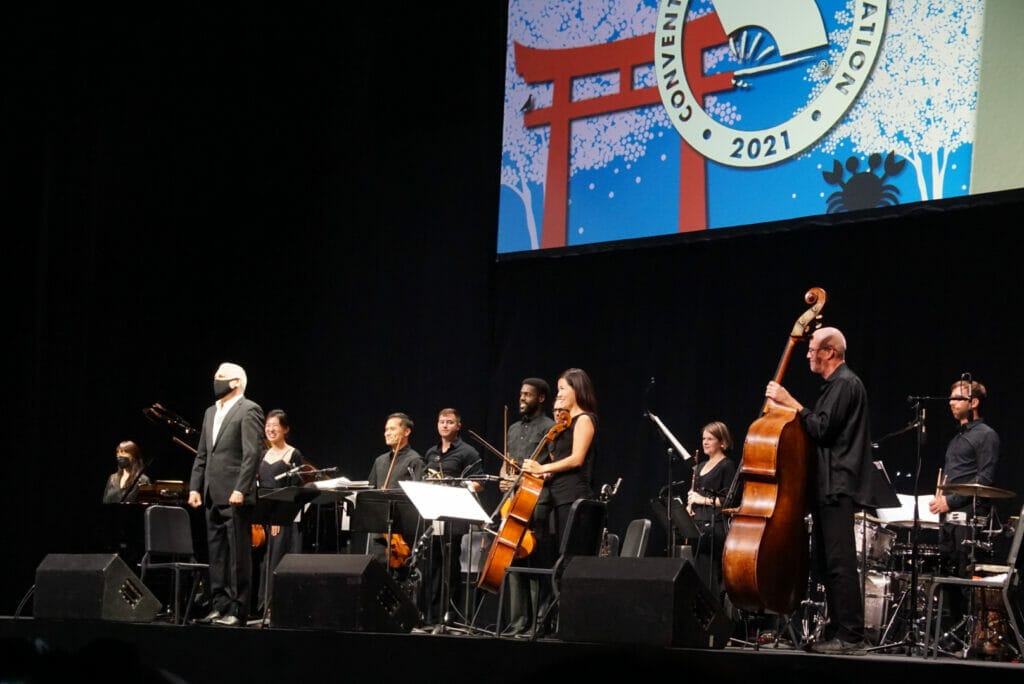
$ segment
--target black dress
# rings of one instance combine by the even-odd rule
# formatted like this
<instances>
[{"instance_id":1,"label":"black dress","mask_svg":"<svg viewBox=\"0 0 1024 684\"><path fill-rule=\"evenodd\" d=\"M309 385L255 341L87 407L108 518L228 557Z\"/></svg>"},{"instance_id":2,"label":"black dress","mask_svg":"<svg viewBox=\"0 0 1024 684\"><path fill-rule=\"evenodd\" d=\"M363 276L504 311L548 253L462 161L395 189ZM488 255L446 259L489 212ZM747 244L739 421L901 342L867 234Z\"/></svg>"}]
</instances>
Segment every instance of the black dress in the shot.
<instances>
[{"instance_id":1,"label":"black dress","mask_svg":"<svg viewBox=\"0 0 1024 684\"><path fill-rule=\"evenodd\" d=\"M286 553L299 553L302 549L301 529L296 520L289 524L280 526L279 535L271 535L270 525L265 525L266 539L263 554L254 565L259 573L258 586L258 609L262 609L272 599L273 571ZM278 476L288 472L295 467L304 463L300 450L292 447L290 454L279 460L269 463L265 454L259 465L258 478L260 492L302 484L300 474L292 474L279 480ZM269 573L266 565L269 559Z\"/></svg>"},{"instance_id":2,"label":"black dress","mask_svg":"<svg viewBox=\"0 0 1024 684\"><path fill-rule=\"evenodd\" d=\"M694 490L704 496L717 498L722 506L693 504L693 519L701 536L695 541L694 556L694 563L699 575L710 589L719 596L723 593L722 580L722 552L728 528L726 519L722 514L722 507L729 505L725 501L737 472L737 465L727 457L719 461L705 474L700 474L703 466L699 464L694 467L699 468L694 480Z\"/></svg>"}]
</instances>

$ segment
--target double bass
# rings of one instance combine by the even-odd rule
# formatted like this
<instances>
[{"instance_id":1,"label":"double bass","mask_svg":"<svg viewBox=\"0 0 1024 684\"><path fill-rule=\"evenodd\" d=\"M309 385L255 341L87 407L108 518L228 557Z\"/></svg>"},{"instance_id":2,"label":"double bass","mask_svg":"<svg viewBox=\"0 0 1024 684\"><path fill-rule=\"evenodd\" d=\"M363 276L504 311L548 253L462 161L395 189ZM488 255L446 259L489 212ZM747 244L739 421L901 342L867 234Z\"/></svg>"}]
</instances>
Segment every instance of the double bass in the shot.
<instances>
[{"instance_id":1,"label":"double bass","mask_svg":"<svg viewBox=\"0 0 1024 684\"><path fill-rule=\"evenodd\" d=\"M515 492L502 509L502 519L495 538L491 542L487 557L481 570L477 586L492 593L498 593L507 567L516 559L523 556L521 546L527 535L529 523L543 487L543 478L521 469L512 490ZM538 445L529 460L536 460L543 448L569 427L571 423L567 410L563 415L563 419L552 426Z\"/></svg>"},{"instance_id":2,"label":"double bass","mask_svg":"<svg viewBox=\"0 0 1024 684\"><path fill-rule=\"evenodd\" d=\"M723 550L722 567L724 588L737 608L753 611L769 610L781 615L790 613L796 609L805 589L809 566L809 548L805 518L807 510L807 491L811 482L814 447L803 427L797 412L766 399L759 416L749 427L737 476L744 483L740 506L725 512L732 517ZM804 294L804 301L811 306L796 320L772 380L780 384L796 345L820 326L820 312L827 300L824 289L813 287Z\"/></svg>"}]
</instances>

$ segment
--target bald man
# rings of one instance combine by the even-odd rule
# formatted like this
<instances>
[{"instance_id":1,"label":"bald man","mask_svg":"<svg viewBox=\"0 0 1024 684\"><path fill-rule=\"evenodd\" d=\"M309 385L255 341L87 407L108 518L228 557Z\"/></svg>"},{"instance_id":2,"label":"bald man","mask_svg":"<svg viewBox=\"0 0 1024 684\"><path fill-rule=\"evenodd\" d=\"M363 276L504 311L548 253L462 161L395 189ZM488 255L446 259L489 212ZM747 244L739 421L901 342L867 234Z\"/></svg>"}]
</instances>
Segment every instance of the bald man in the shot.
<instances>
[{"instance_id":1,"label":"bald man","mask_svg":"<svg viewBox=\"0 0 1024 684\"><path fill-rule=\"evenodd\" d=\"M869 474L873 468L867 393L861 380L846 364L846 341L842 332L833 326L816 330L811 337L807 353L810 371L821 376L824 380L813 408L807 408L778 383L769 381L765 395L778 404L797 411L802 425L816 448L817 485L809 498L812 516L812 559L818 576L825 587L829 620L824 633L825 639L811 647L814 652L832 654L865 654L864 629L864 609L857 568L854 516L856 509L869 507L872 503Z\"/></svg>"},{"instance_id":2,"label":"bald man","mask_svg":"<svg viewBox=\"0 0 1024 684\"><path fill-rule=\"evenodd\" d=\"M222 363L215 372L213 380L215 403L206 409L191 475L188 503L193 509L204 505L210 570L211 611L200 622L232 626L245 625L251 601L252 543L251 531L256 500L256 474L264 449L264 413L260 406L243 395L248 381L245 370L235 363Z\"/></svg>"}]
</instances>

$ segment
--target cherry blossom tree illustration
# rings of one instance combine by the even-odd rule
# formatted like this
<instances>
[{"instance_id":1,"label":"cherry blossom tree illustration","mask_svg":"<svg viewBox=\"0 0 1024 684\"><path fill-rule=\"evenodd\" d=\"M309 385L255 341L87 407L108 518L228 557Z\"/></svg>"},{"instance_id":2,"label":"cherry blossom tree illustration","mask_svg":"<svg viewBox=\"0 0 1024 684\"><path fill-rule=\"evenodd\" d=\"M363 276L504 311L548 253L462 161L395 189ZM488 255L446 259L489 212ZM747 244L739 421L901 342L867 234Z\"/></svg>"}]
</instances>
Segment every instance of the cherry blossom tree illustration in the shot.
<instances>
[{"instance_id":1,"label":"cherry blossom tree illustration","mask_svg":"<svg viewBox=\"0 0 1024 684\"><path fill-rule=\"evenodd\" d=\"M501 182L522 201L531 250L539 248L539 229L534 210L532 187L543 187L548 159L548 127L528 129L523 125L523 112L551 103L550 87L545 84L527 84L515 70L513 42L545 49L579 47L652 33L657 15L657 3L652 0L627 2L609 0L572 2L561 0L545 0L541 2L511 2L509 14L509 40L507 44ZM645 154L647 143L655 137L657 128L671 129L671 124L661 106L650 106L573 121L570 156L570 176L583 170L600 169L617 160L635 161ZM618 88L618 74L594 74L577 80L573 90L573 100L599 97ZM657 85L653 71L634 75L641 85Z\"/></svg>"},{"instance_id":2,"label":"cherry blossom tree illustration","mask_svg":"<svg viewBox=\"0 0 1024 684\"><path fill-rule=\"evenodd\" d=\"M890 3L883 50L863 92L846 117L824 137L816 150L833 154L841 143L849 142L855 151L864 154L895 152L914 168L921 200L940 199L944 197L944 181L951 154L965 144L973 144L981 50L983 1L955 2L948 0L902 0ZM810 77L826 81L827 77L818 70L809 72ZM845 45L848 40L831 36L833 45ZM847 17L838 23L849 25L853 17Z\"/></svg>"}]
</instances>

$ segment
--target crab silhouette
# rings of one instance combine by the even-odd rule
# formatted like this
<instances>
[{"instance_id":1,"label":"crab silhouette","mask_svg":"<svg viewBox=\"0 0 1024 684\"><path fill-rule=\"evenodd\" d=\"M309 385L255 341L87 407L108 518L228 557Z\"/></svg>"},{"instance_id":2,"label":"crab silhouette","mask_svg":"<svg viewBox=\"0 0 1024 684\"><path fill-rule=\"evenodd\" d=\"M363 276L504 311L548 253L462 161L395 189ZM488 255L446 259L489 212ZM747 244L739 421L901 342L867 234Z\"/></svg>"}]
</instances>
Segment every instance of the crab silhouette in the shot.
<instances>
[{"instance_id":1,"label":"crab silhouette","mask_svg":"<svg viewBox=\"0 0 1024 684\"><path fill-rule=\"evenodd\" d=\"M897 160L894 153L890 152L883 161L881 154L873 152L868 159L868 169L860 172L860 159L851 155L846 161L845 168L851 175L848 181L843 180L843 167L839 161L835 159L832 171L823 171L822 176L827 183L842 188L828 197L827 204L827 213L832 213L897 205L900 191L895 185L885 184L886 180L899 174L906 164L906 160ZM876 172L882 166L884 171L880 177Z\"/></svg>"}]
</instances>

